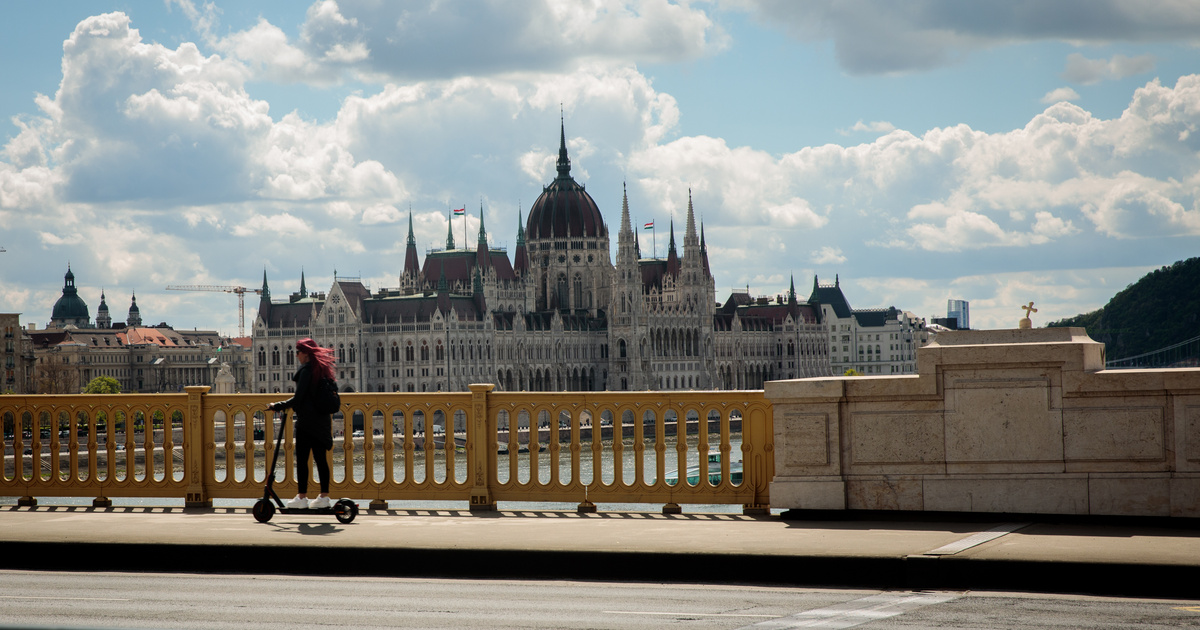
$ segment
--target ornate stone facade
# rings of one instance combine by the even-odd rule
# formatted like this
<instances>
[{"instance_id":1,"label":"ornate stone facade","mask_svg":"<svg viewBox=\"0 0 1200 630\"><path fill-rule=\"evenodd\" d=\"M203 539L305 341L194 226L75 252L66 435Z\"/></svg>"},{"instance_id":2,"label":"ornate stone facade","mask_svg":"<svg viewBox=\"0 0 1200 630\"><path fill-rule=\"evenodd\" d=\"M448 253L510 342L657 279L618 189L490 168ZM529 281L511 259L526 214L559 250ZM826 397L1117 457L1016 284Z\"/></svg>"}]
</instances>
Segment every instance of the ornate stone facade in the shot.
<instances>
[{"instance_id":1,"label":"ornate stone facade","mask_svg":"<svg viewBox=\"0 0 1200 630\"><path fill-rule=\"evenodd\" d=\"M713 389L761 388L767 379L830 375L828 333L818 308L798 301L794 289L773 301L737 292L718 305L701 225L698 231L690 198L681 256L676 248L673 227L667 259L642 258L630 220L627 195L623 199L615 265L610 259L609 229L592 197L572 178L563 129L556 176L531 207L527 221L518 221L517 246L511 261L506 251L489 247L482 219L475 248L456 248L450 234L445 249L429 251L421 265L410 218L404 267L396 288L369 289L357 278L336 278L327 293L308 293L301 275L301 290L284 301L272 301L266 275L253 331L255 392L287 392L296 366L294 346L299 339L310 336L336 352L339 382L352 391L465 391L469 383L493 383L502 391Z\"/></svg>"}]
</instances>

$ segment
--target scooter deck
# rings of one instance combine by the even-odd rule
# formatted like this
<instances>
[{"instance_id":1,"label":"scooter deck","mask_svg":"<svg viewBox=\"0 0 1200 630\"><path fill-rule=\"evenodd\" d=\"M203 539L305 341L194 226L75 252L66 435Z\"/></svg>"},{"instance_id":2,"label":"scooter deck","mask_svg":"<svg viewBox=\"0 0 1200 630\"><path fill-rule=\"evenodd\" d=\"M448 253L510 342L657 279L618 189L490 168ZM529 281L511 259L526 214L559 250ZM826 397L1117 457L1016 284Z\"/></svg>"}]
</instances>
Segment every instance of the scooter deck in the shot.
<instances>
[{"instance_id":1,"label":"scooter deck","mask_svg":"<svg viewBox=\"0 0 1200 630\"><path fill-rule=\"evenodd\" d=\"M316 515L326 515L335 514L332 504L330 507L322 508L276 508L276 512L280 514L291 515L309 514Z\"/></svg>"}]
</instances>

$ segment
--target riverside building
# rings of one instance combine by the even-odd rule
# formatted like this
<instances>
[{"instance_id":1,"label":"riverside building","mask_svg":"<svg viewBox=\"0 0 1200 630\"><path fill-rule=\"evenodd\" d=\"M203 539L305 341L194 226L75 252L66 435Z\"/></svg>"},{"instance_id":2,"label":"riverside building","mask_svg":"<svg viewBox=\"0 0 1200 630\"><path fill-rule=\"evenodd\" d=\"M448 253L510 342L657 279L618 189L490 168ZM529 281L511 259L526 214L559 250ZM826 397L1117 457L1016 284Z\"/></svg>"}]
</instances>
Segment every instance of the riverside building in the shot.
<instances>
[{"instance_id":1,"label":"riverside building","mask_svg":"<svg viewBox=\"0 0 1200 630\"><path fill-rule=\"evenodd\" d=\"M54 306L51 320L44 330L32 326L24 332L33 353L32 376L29 380L29 389L37 393L79 393L94 377L107 376L116 379L126 393L177 392L190 385L213 385L222 365L228 365L237 391L250 392L251 371L249 341L220 336L216 331L176 330L165 323L143 326L140 308L132 295L126 322L113 322L103 292L94 323L90 318L88 306L78 294L73 273L68 267L61 296Z\"/></svg>"},{"instance_id":2,"label":"riverside building","mask_svg":"<svg viewBox=\"0 0 1200 630\"><path fill-rule=\"evenodd\" d=\"M357 278L336 277L327 293L308 292L302 273L300 289L285 300L273 301L266 275L252 333L255 392L287 392L296 367L295 344L309 336L336 353L339 381L347 391L388 392L465 391L469 383L492 383L501 391L728 389L761 388L766 380L831 375L828 328L820 309L797 299L794 289L771 300L737 292L717 304L702 226L697 227L690 195L681 253L676 244L673 224L666 258L643 258L630 218L627 195L623 196L614 262L610 255L610 230L592 197L572 178L563 129L555 177L531 207L527 219L518 221L516 247L511 260L507 251L489 246L482 216L476 244L459 248L449 232L444 249L432 250L420 261L410 217L405 258L395 287L370 290Z\"/></svg>"}]
</instances>

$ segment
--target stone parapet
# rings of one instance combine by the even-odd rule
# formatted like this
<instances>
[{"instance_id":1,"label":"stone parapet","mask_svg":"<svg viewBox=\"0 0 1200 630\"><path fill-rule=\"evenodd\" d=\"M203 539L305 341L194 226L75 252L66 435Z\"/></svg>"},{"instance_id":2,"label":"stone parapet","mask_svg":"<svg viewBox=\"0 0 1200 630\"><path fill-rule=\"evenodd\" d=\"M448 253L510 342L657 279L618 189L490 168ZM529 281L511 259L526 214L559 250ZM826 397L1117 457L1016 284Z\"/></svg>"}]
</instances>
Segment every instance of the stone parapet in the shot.
<instances>
[{"instance_id":1,"label":"stone parapet","mask_svg":"<svg viewBox=\"0 0 1200 630\"><path fill-rule=\"evenodd\" d=\"M769 382L764 392L773 405L775 440L775 474L770 489L773 508L838 509L1167 516L1200 517L1200 369L1104 371L1104 348L1079 328L944 332L918 352L918 375L895 377L840 377Z\"/></svg>"}]
</instances>

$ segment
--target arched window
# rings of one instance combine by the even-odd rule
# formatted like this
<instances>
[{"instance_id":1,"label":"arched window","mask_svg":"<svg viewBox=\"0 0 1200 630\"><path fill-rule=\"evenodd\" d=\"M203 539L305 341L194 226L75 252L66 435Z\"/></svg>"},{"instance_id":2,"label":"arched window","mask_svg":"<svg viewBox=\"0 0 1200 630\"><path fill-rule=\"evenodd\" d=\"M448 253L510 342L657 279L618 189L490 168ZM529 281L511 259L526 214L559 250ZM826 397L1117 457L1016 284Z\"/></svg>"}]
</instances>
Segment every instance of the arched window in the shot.
<instances>
[{"instance_id":1,"label":"arched window","mask_svg":"<svg viewBox=\"0 0 1200 630\"><path fill-rule=\"evenodd\" d=\"M343 344L339 344L337 350L337 363L345 363L345 352Z\"/></svg>"},{"instance_id":2,"label":"arched window","mask_svg":"<svg viewBox=\"0 0 1200 630\"><path fill-rule=\"evenodd\" d=\"M271 354L271 362L272 366L280 366L280 352L278 346L273 346Z\"/></svg>"},{"instance_id":3,"label":"arched window","mask_svg":"<svg viewBox=\"0 0 1200 630\"><path fill-rule=\"evenodd\" d=\"M266 353L265 349L260 347L258 354L258 364L261 368L266 366Z\"/></svg>"}]
</instances>

